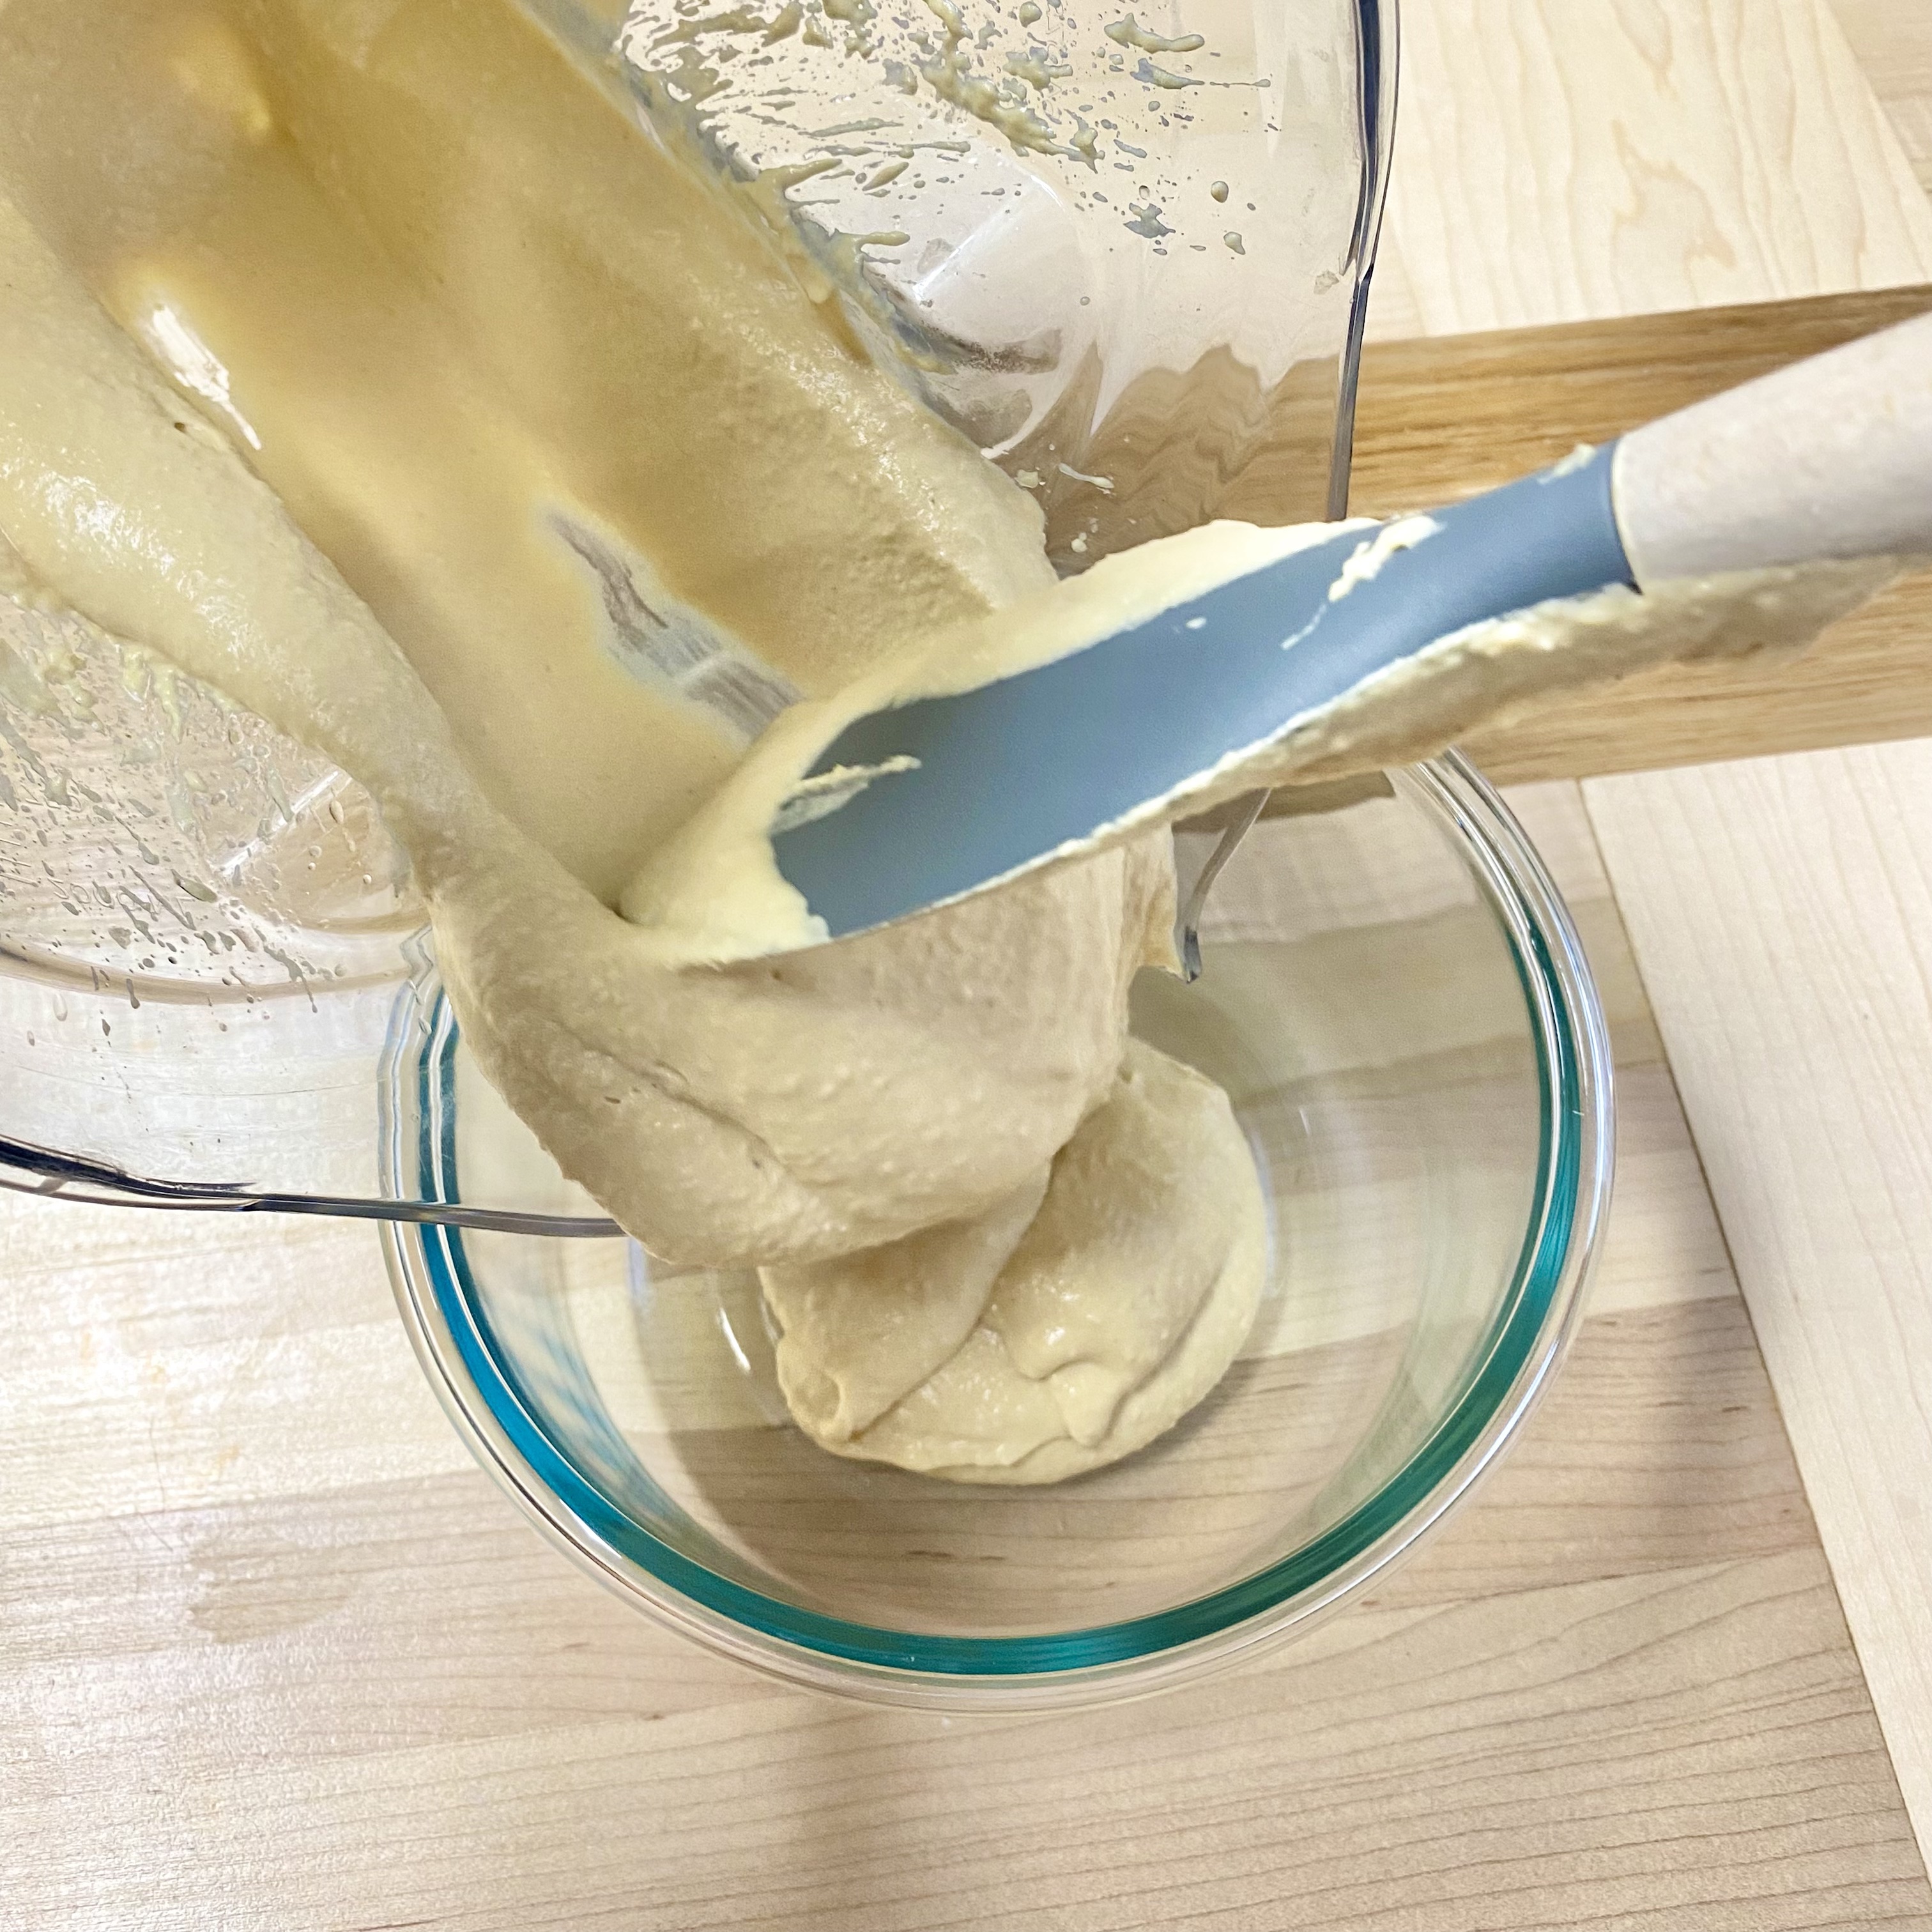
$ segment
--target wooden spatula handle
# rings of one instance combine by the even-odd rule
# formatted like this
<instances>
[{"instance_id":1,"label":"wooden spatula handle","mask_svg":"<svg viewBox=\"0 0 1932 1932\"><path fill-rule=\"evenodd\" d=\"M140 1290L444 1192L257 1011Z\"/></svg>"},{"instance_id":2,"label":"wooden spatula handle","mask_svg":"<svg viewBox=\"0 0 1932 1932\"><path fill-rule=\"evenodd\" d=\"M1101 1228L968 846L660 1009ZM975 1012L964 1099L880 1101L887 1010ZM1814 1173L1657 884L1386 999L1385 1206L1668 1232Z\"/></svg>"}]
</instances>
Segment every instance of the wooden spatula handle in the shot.
<instances>
[{"instance_id":1,"label":"wooden spatula handle","mask_svg":"<svg viewBox=\"0 0 1932 1932\"><path fill-rule=\"evenodd\" d=\"M1639 584L1829 556L1932 554L1932 314L1784 368L1628 434L1615 458L1613 496L1625 549Z\"/></svg>"}]
</instances>

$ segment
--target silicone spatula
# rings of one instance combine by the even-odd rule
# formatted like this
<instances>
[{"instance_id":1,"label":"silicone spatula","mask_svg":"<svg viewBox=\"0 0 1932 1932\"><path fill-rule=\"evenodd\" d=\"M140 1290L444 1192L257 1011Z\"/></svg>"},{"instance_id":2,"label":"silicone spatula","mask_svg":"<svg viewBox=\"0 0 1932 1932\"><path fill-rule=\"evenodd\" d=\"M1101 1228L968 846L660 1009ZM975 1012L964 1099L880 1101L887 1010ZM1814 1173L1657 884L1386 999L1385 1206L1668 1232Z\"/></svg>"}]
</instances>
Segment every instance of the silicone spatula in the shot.
<instances>
[{"instance_id":1,"label":"silicone spatula","mask_svg":"<svg viewBox=\"0 0 1932 1932\"><path fill-rule=\"evenodd\" d=\"M878 773L837 809L774 832L778 867L836 938L884 923L1006 878L1112 826L1456 631L1555 598L1823 558L1932 553L1932 314L1796 364L1635 430L1588 455L1433 513L1424 540L1382 546L1373 574L1364 574L1361 526L1222 584L1058 660L952 695L920 699L859 718L826 748L807 776L857 767Z\"/></svg>"}]
</instances>

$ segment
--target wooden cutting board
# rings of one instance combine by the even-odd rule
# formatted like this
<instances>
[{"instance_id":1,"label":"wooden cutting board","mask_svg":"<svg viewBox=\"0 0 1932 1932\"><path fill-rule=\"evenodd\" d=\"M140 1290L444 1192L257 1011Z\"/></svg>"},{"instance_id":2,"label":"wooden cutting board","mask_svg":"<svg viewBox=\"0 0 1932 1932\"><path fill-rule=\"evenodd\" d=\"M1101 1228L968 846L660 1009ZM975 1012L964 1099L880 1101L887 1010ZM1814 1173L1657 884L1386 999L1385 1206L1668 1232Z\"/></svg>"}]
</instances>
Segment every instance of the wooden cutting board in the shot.
<instances>
[{"instance_id":1,"label":"wooden cutting board","mask_svg":"<svg viewBox=\"0 0 1932 1932\"><path fill-rule=\"evenodd\" d=\"M0 1200L0 1928L328 1928L784 1932L1532 1932L1553 1928L1932 1927L1932 1892L1638 971L1576 785L1545 784L1511 796L1583 930L1611 1022L1618 1069L1620 1186L1590 1312L1555 1396L1477 1502L1372 1600L1264 1665L1145 1704L1052 1720L969 1724L837 1706L760 1682L658 1632L571 1570L470 1465L416 1372L368 1232L325 1227L238 1235L44 1202ZM1932 292L1376 349L1364 393L1360 500L1388 510L1453 497L1932 296ZM1777 683L1674 694L1635 682L1488 754L1505 770L1585 772L1679 755L1694 711L1699 756L1807 741L1808 699L1786 672ZM1927 664L1924 579L1826 647L1858 694L1840 715L1854 736L1912 728Z\"/></svg>"}]
</instances>

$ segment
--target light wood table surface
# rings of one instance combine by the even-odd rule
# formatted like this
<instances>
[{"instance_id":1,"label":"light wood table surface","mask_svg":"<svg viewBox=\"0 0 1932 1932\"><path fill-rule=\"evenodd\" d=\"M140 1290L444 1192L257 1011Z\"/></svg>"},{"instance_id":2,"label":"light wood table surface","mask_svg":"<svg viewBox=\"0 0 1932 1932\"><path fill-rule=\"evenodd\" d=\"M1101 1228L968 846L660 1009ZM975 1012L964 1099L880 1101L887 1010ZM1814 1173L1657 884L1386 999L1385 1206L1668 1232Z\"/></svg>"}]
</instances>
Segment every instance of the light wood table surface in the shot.
<instances>
[{"instance_id":1,"label":"light wood table surface","mask_svg":"<svg viewBox=\"0 0 1932 1932\"><path fill-rule=\"evenodd\" d=\"M1612 1017L1620 1082L1620 1189L1588 1322L1556 1394L1476 1504L1371 1600L1264 1666L1144 1704L1076 1717L967 1723L836 1705L768 1685L656 1633L557 1559L468 1460L416 1370L366 1230L217 1227L10 1198L0 1208L0 1918L7 1931L771 1928L776 1932L1244 1932L1932 1926L1932 586L1920 578L1834 634L1818 658L1757 687L1649 680L1481 744L1576 910ZM1901 0L1407 0L1403 126L1365 398L1358 502L1386 510L1454 493L1780 358L1932 301L1932 5Z\"/></svg>"}]
</instances>

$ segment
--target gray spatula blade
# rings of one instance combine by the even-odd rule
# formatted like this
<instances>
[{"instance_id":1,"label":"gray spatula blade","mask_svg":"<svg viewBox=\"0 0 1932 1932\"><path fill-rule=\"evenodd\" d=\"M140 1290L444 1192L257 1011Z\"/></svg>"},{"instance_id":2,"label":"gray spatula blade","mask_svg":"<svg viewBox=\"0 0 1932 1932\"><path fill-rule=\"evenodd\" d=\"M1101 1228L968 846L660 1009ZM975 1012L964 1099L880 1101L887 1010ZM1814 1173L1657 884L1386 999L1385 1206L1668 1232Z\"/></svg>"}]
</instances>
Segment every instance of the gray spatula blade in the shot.
<instances>
[{"instance_id":1,"label":"gray spatula blade","mask_svg":"<svg viewBox=\"0 0 1932 1932\"><path fill-rule=\"evenodd\" d=\"M1370 532L1356 529L1216 588L1064 658L957 695L920 700L857 719L829 747L812 772L893 765L833 812L774 835L778 868L837 938L969 892L1103 828L1454 631L1547 600L1632 582L1611 502L1611 445L1579 465L1566 464L1434 514L1438 530L1336 598L1330 592Z\"/></svg>"}]
</instances>

